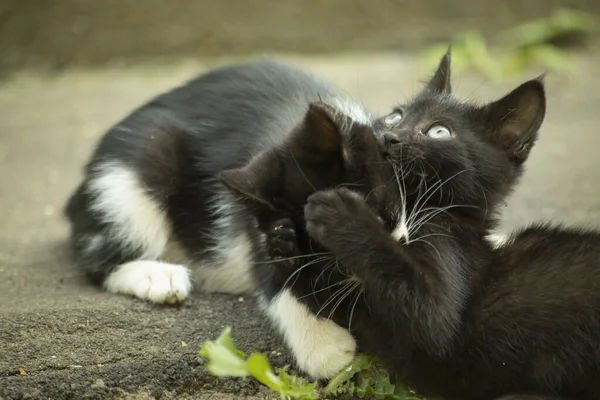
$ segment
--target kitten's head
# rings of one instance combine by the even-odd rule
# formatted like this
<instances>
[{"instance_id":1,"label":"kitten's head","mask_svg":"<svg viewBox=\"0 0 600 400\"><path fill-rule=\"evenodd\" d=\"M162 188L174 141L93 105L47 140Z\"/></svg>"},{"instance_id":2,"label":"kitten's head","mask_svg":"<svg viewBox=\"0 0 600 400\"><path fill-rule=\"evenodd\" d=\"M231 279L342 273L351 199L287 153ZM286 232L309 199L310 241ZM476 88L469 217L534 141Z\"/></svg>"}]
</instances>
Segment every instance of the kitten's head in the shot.
<instances>
[{"instance_id":1,"label":"kitten's head","mask_svg":"<svg viewBox=\"0 0 600 400\"><path fill-rule=\"evenodd\" d=\"M297 217L296 221L301 223L304 206L308 197L316 191L337 186L345 182L357 190L366 192L381 180L380 169L389 168L381 156L376 137L373 133L372 127L353 120L339 110L324 102L315 102L310 104L304 118L282 145L264 151L256 156L245 167L224 171L218 176L224 184L259 217L259 223L262 217L269 219L275 214Z\"/></svg>"},{"instance_id":2,"label":"kitten's head","mask_svg":"<svg viewBox=\"0 0 600 400\"><path fill-rule=\"evenodd\" d=\"M390 114L378 120L375 125L381 150L385 156L394 166L408 197L426 193L421 200L436 206L464 204L478 207L486 212L507 196L517 182L529 153L537 138L539 129L545 116L545 93L542 79L536 79L525 82L499 100L483 105L476 105L460 101L451 96L450 71L450 49L442 59L436 72L420 93L407 103L399 106Z\"/></svg>"}]
</instances>

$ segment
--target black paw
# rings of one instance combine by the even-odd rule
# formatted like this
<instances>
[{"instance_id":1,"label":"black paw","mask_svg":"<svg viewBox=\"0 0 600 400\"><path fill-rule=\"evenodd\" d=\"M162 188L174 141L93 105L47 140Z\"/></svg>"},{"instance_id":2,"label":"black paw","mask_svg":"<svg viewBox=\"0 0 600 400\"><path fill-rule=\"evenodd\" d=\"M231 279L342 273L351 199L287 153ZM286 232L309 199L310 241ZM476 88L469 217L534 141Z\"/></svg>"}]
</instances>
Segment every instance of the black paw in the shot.
<instances>
[{"instance_id":1,"label":"black paw","mask_svg":"<svg viewBox=\"0 0 600 400\"><path fill-rule=\"evenodd\" d=\"M285 218L274 221L271 225L267 234L267 248L269 256L276 264L274 265L282 265L288 267L293 267L297 265L299 261L298 257L299 253L296 237L296 233L292 222L289 218Z\"/></svg>"},{"instance_id":2,"label":"black paw","mask_svg":"<svg viewBox=\"0 0 600 400\"><path fill-rule=\"evenodd\" d=\"M305 209L306 229L311 238L320 243L331 251L335 251L341 242L353 237L358 237L367 232L374 224L379 225L377 218L369 209L360 195L345 188L330 190L320 191L310 196Z\"/></svg>"}]
</instances>

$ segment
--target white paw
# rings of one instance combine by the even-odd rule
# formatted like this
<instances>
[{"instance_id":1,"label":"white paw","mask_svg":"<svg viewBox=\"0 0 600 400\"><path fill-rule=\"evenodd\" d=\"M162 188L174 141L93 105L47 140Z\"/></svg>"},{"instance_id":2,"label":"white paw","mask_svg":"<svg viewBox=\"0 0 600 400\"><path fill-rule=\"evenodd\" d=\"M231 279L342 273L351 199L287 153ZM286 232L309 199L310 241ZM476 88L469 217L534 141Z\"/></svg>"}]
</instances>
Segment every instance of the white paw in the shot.
<instances>
[{"instance_id":1,"label":"white paw","mask_svg":"<svg viewBox=\"0 0 600 400\"><path fill-rule=\"evenodd\" d=\"M110 292L132 295L141 299L147 300L157 303L163 303L174 304L182 301L189 295L192 286L188 269L184 266L165 263L154 261L142 261L140 260L127 263L120 266L112 273L108 277L104 283L105 289Z\"/></svg>"},{"instance_id":2,"label":"white paw","mask_svg":"<svg viewBox=\"0 0 600 400\"><path fill-rule=\"evenodd\" d=\"M321 320L319 324L310 328L313 331L306 331L308 341L294 351L299 368L311 376L316 379L330 379L336 375L350 364L354 359L356 355L356 342L347 330L330 321Z\"/></svg>"},{"instance_id":3,"label":"white paw","mask_svg":"<svg viewBox=\"0 0 600 400\"><path fill-rule=\"evenodd\" d=\"M268 314L277 325L282 333L287 344L291 350L300 369L316 379L325 379L333 377L352 362L355 357L357 345L350 332L329 320L318 318L303 304L286 289L273 298L265 307Z\"/></svg>"}]
</instances>

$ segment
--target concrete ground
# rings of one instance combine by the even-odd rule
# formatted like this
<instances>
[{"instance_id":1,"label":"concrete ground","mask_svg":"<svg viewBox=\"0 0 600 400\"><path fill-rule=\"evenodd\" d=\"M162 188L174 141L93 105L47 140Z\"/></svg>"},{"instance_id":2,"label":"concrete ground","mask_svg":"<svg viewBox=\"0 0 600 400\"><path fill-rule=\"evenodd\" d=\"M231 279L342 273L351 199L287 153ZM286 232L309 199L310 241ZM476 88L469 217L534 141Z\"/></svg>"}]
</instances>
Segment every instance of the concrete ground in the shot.
<instances>
[{"instance_id":1,"label":"concrete ground","mask_svg":"<svg viewBox=\"0 0 600 400\"><path fill-rule=\"evenodd\" d=\"M4 399L71 398L168 398L222 399L265 398L267 392L251 381L214 379L203 372L196 353L202 341L216 336L225 325L232 325L234 338L244 350L268 352L276 366L290 362L280 342L263 321L251 298L197 295L179 307L157 307L128 297L105 294L88 284L70 262L66 248L67 226L62 216L62 206L80 178L82 168L100 134L142 102L203 70L209 63L189 62L176 65L131 67L126 69L70 70L56 76L21 73L0 85L0 394ZM549 97L547 120L520 188L507 204L503 229L510 229L537 220L554 220L600 227L600 129L600 78L596 75L600 52L583 55L567 76L552 74L547 77ZM375 113L382 113L415 91L427 72L419 69L413 56L358 54L324 58L289 58L334 81L365 103ZM502 95L509 84L497 86L478 76L457 76L453 85L461 97L482 100Z\"/></svg>"}]
</instances>

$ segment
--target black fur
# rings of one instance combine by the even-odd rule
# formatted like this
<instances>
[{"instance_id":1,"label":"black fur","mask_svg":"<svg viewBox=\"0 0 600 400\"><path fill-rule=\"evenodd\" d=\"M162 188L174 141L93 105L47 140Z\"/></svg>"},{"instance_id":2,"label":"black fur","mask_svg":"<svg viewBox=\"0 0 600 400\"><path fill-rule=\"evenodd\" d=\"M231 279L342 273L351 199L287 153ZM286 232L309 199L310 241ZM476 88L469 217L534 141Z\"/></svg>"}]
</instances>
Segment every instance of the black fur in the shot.
<instances>
[{"instance_id":1,"label":"black fur","mask_svg":"<svg viewBox=\"0 0 600 400\"><path fill-rule=\"evenodd\" d=\"M396 377L422 394L452 400L516 399L533 400L600 398L600 340L598 334L600 322L600 233L539 224L513 233L508 242L495 250L486 237L496 225L499 207L517 183L545 115L545 94L541 79L526 82L500 100L480 107L461 102L450 96L450 53L445 55L434 77L419 95L376 123L374 131L361 130L351 133L356 137L377 135L380 160L367 147L375 144L366 138L361 185L349 187L349 178L340 176L346 187L318 191L309 197L300 221L296 203L288 212L296 227L296 243L283 245L272 230L269 243L280 251L289 248L288 256L307 255L327 249L336 261L304 260L294 269L292 287L299 300L351 330L362 350L380 357ZM391 232L402 224L403 218L408 220L409 237L392 238ZM428 136L431 128L440 125L447 129L450 136L434 139ZM310 176L307 182L297 178L292 184L311 192ZM361 283L352 289L347 280ZM339 287L351 288L340 295ZM260 197L270 198L268 189ZM432 136L446 131L435 129ZM271 171L268 161L262 168ZM279 179L269 175L263 180ZM262 182L255 174L253 182Z\"/></svg>"},{"instance_id":2,"label":"black fur","mask_svg":"<svg viewBox=\"0 0 600 400\"><path fill-rule=\"evenodd\" d=\"M287 329L281 329L295 352L300 368L317 377L330 377L350 362L354 354L355 342L348 332L333 323L319 321L282 289L290 281L301 258L285 259L279 254L290 253L312 257L319 244L309 240L304 229L303 208L308 197L316 191L346 184L366 189L384 175L379 170L388 164L381 158L371 127L373 120L360 105L352 101L331 86L304 72L275 61L256 61L213 70L145 104L114 127L102 138L86 169L84 180L69 201L66 212L72 226L71 241L77 262L92 280L110 291L135 296L159 303L175 303L188 297L192 279L196 288L211 292L258 292L263 301L277 309L266 314L277 324L287 321ZM303 273L293 285L298 297L311 292L310 280ZM309 330L290 342L286 336L295 328ZM326 340L334 363L320 357ZM305 344L302 338L321 338ZM284 298L283 305L278 308L277 298ZM265 246L265 236L269 236L271 246ZM269 255L277 260L267 261Z\"/></svg>"},{"instance_id":3,"label":"black fur","mask_svg":"<svg viewBox=\"0 0 600 400\"><path fill-rule=\"evenodd\" d=\"M212 250L224 238L215 234L217 215L214 211L215 202L228 202L227 198L219 199L225 188L216 176L221 171L243 166L256 155L268 149L280 146L302 120L310 102L340 95L335 88L298 69L276 61L260 60L216 69L148 102L109 130L101 140L86 168L84 180L70 199L66 209L66 214L71 224L71 241L77 263L95 283L101 284L117 265L140 258L144 249L127 247L111 232L112 224L92 209L99 194L90 190L90 182L98 176L97 167L116 161L134 171L145 191L161 209L166 211L175 241L184 249L191 263L202 263L220 256ZM233 219L224 237L235 236L237 232L248 232L254 247L260 247L253 219L242 212ZM89 240L99 233L103 239L101 245L90 247Z\"/></svg>"}]
</instances>

